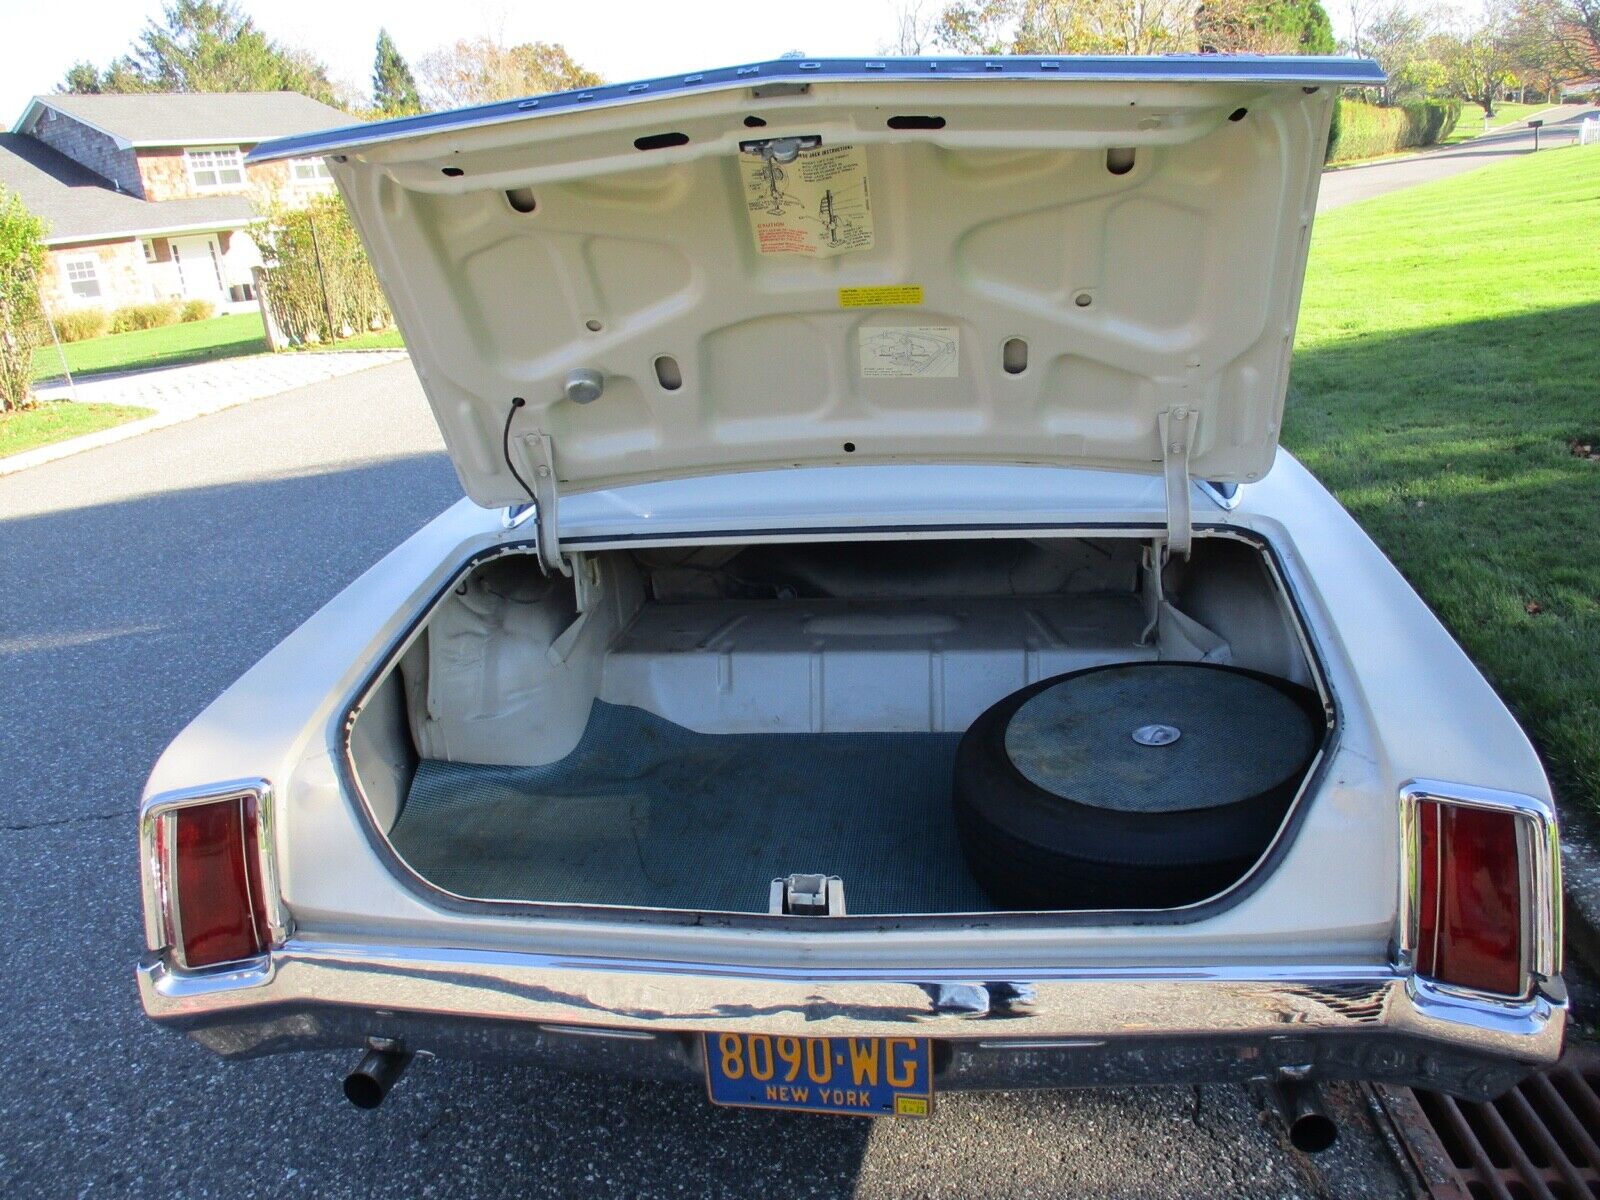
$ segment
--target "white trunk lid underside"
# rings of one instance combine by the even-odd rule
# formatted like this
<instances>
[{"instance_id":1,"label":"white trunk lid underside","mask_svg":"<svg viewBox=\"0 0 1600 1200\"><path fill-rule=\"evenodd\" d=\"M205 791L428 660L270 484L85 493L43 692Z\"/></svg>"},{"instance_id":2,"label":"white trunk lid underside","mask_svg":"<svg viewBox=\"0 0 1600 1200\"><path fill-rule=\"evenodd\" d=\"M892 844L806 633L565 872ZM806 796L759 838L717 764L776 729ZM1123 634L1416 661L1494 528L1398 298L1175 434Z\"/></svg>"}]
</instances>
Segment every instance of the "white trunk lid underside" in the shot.
<instances>
[{"instance_id":1,"label":"white trunk lid underside","mask_svg":"<svg viewBox=\"0 0 1600 1200\"><path fill-rule=\"evenodd\" d=\"M1199 60L1008 60L870 65L786 63L629 87L384 124L262 147L256 157L325 152L380 273L466 491L484 506L527 500L501 449L513 397L525 399L511 426L511 457L527 480L551 469L562 493L643 480L801 464L909 461L1067 464L1146 472L1162 470L1161 415L1192 413L1187 469L1194 478L1245 482L1266 474L1277 442L1306 249L1336 84L1377 69L1344 60ZM772 161L749 143L791 137L819 143L788 163ZM569 382L594 373L600 397L580 404Z\"/></svg>"}]
</instances>

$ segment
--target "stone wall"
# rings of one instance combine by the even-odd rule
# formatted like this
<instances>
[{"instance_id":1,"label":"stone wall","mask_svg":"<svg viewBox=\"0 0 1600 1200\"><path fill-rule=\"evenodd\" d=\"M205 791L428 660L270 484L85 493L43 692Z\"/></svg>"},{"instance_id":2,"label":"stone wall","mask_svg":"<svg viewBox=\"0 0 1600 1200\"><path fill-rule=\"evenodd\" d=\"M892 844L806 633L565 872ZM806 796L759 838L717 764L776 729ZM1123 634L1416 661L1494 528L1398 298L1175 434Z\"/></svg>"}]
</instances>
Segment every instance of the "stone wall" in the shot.
<instances>
[{"instance_id":1,"label":"stone wall","mask_svg":"<svg viewBox=\"0 0 1600 1200\"><path fill-rule=\"evenodd\" d=\"M147 302L153 298L147 281L143 248L138 238L65 247L50 247L47 267L42 278L44 299L47 307L54 312L97 307L111 310L126 304ZM100 295L92 298L79 297L72 290L66 274L67 261L93 257L96 261Z\"/></svg>"},{"instance_id":2,"label":"stone wall","mask_svg":"<svg viewBox=\"0 0 1600 1200\"><path fill-rule=\"evenodd\" d=\"M137 165L146 199L157 201L229 194L247 193L258 209L264 210L276 201L296 207L311 196L332 190L331 181L304 182L295 180L289 163L277 162L246 166L246 186L203 190L192 188L183 148L139 149L137 156ZM250 147L246 146L240 149L247 154Z\"/></svg>"},{"instance_id":3,"label":"stone wall","mask_svg":"<svg viewBox=\"0 0 1600 1200\"><path fill-rule=\"evenodd\" d=\"M146 199L134 150L120 149L112 138L59 113L47 108L42 111L31 133L39 140L117 185L125 192Z\"/></svg>"},{"instance_id":4,"label":"stone wall","mask_svg":"<svg viewBox=\"0 0 1600 1200\"><path fill-rule=\"evenodd\" d=\"M294 178L291 164L288 160L254 165L247 168L253 198L258 208L265 208L277 203L290 207L301 207L315 196L330 193L335 189L331 180L302 181Z\"/></svg>"},{"instance_id":5,"label":"stone wall","mask_svg":"<svg viewBox=\"0 0 1600 1200\"><path fill-rule=\"evenodd\" d=\"M156 202L205 195L215 195L244 190L239 188L196 191L191 184L182 148L156 148L137 150L137 168L142 180L142 192L146 199Z\"/></svg>"}]
</instances>

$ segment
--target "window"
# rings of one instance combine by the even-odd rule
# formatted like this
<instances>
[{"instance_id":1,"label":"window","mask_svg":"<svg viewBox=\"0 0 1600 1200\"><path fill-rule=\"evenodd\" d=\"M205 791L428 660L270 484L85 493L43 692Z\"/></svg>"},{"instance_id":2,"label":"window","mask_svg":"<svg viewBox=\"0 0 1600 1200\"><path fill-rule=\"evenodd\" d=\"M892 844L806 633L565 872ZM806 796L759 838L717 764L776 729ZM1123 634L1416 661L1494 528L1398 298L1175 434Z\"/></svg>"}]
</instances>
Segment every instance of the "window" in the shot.
<instances>
[{"instance_id":1,"label":"window","mask_svg":"<svg viewBox=\"0 0 1600 1200\"><path fill-rule=\"evenodd\" d=\"M68 259L64 265L64 270L70 289L75 297L83 299L93 299L102 296L96 260L92 258Z\"/></svg>"},{"instance_id":2,"label":"window","mask_svg":"<svg viewBox=\"0 0 1600 1200\"><path fill-rule=\"evenodd\" d=\"M245 183L241 154L237 147L230 148L199 150L185 150L185 156L192 185L198 190L210 190L241 186Z\"/></svg>"},{"instance_id":3,"label":"window","mask_svg":"<svg viewBox=\"0 0 1600 1200\"><path fill-rule=\"evenodd\" d=\"M290 160L291 179L296 183L301 184L331 181L331 176L323 158L300 158Z\"/></svg>"}]
</instances>

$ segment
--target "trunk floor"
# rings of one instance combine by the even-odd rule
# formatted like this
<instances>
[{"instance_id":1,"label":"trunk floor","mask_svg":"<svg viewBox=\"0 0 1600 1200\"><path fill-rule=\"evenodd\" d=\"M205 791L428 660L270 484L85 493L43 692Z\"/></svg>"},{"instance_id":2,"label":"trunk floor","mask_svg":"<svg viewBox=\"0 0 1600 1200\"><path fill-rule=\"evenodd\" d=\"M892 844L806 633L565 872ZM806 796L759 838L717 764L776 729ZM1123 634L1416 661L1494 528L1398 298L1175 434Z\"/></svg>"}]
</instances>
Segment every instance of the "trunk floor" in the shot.
<instances>
[{"instance_id":1,"label":"trunk floor","mask_svg":"<svg viewBox=\"0 0 1600 1200\"><path fill-rule=\"evenodd\" d=\"M994 907L967 869L954 827L950 785L958 733L702 734L641 710L596 701L579 746L563 760L537 767L511 767L422 760L391 838L396 850L422 876L450 891L469 897L765 913L771 880L799 871L842 876L847 909L852 915L984 911Z\"/></svg>"}]
</instances>

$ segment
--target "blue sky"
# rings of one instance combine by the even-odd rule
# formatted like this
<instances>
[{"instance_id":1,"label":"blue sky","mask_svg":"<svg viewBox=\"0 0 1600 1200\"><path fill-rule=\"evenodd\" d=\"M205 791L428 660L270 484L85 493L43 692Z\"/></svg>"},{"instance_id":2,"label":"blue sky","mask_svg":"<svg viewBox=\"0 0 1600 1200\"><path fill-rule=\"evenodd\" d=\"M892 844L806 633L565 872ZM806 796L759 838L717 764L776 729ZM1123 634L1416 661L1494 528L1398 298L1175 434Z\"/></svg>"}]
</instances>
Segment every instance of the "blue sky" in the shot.
<instances>
[{"instance_id":1,"label":"blue sky","mask_svg":"<svg viewBox=\"0 0 1600 1200\"><path fill-rule=\"evenodd\" d=\"M659 0L590 0L512 4L465 0L447 3L394 0L382 5L326 0L245 0L242 6L273 38L310 49L328 63L333 76L368 88L379 17L412 64L438 45L482 33L502 34L509 41L541 40L561 42L581 62L613 82L773 57L793 49L817 56L875 54L891 39L895 8L891 0L808 0L790 5L721 1L663 3ZM161 9L156 0L0 0L0 128L10 126L33 94L52 90L74 60L85 58L100 64L125 51L148 17Z\"/></svg>"}]
</instances>

